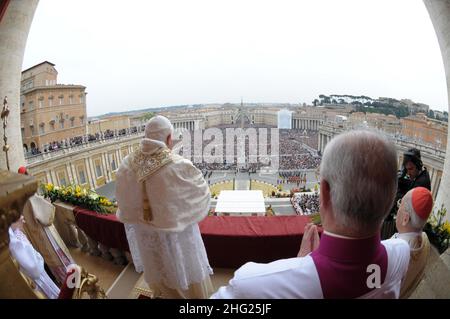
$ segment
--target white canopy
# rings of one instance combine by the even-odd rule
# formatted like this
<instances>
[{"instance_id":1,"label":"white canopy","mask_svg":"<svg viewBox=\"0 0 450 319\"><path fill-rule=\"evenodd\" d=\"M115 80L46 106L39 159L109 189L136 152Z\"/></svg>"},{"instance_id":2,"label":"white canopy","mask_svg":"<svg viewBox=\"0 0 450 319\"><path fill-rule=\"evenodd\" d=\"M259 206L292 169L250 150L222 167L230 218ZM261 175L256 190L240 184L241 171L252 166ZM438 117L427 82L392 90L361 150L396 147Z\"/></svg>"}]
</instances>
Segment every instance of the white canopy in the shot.
<instances>
[{"instance_id":1,"label":"white canopy","mask_svg":"<svg viewBox=\"0 0 450 319\"><path fill-rule=\"evenodd\" d=\"M236 213L249 214L254 213L265 214L265 207L263 193L261 190L222 190L219 195L215 211L218 213Z\"/></svg>"}]
</instances>

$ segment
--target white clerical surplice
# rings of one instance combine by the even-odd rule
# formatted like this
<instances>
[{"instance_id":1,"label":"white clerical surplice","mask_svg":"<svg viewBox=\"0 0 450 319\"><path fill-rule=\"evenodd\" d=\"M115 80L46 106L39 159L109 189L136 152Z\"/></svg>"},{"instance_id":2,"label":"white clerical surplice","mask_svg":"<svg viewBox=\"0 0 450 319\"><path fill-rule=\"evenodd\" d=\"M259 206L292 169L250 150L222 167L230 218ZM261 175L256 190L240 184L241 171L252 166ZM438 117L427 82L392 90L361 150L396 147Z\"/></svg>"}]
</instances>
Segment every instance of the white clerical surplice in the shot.
<instances>
[{"instance_id":1,"label":"white clerical surplice","mask_svg":"<svg viewBox=\"0 0 450 319\"><path fill-rule=\"evenodd\" d=\"M17 229L13 230L11 227L9 230L9 236L10 240L9 247L12 256L18 263L22 272L34 281L39 291L41 291L47 297L51 299L57 299L60 291L59 289L45 271L43 258L33 247L25 235L21 230Z\"/></svg>"}]
</instances>

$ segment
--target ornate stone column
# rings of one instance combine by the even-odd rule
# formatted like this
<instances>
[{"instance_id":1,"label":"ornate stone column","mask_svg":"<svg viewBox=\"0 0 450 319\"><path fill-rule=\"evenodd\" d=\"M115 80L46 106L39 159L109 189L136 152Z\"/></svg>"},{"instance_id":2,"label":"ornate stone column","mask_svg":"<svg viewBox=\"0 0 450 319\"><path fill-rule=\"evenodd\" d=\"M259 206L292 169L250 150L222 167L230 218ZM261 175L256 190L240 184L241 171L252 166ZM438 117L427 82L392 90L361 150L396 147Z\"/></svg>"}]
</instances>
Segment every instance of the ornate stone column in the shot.
<instances>
[{"instance_id":1,"label":"ornate stone column","mask_svg":"<svg viewBox=\"0 0 450 319\"><path fill-rule=\"evenodd\" d=\"M10 149L8 153L11 172L17 172L18 167L25 164L22 143L20 119L20 87L22 66L25 48L31 23L39 0L11 0L0 23L0 50L2 57L0 60L0 97L1 101L7 95L10 114L8 118L8 126L6 132ZM7 169L6 160L4 152L1 152L0 159L0 169ZM2 140L1 146L4 146ZM3 134L3 127L1 133Z\"/></svg>"},{"instance_id":2,"label":"ornate stone column","mask_svg":"<svg viewBox=\"0 0 450 319\"><path fill-rule=\"evenodd\" d=\"M446 76L448 99L450 104L450 1L446 0L436 1L438 0L424 0L424 3L428 11L436 33L440 47ZM446 156L444 164L444 170L441 182L435 203L435 212L440 208L442 204L447 208L448 213L445 219L450 220L450 130L449 132L447 146Z\"/></svg>"}]
</instances>

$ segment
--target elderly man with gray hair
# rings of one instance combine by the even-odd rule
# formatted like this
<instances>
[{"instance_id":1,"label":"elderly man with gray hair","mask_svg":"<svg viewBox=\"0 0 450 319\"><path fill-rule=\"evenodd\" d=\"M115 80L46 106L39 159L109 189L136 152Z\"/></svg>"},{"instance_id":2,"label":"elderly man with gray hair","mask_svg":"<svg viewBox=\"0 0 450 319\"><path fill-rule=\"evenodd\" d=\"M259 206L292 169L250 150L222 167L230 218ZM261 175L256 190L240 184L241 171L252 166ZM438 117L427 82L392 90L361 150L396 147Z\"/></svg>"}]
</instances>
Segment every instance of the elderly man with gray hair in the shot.
<instances>
[{"instance_id":1,"label":"elderly man with gray hair","mask_svg":"<svg viewBox=\"0 0 450 319\"><path fill-rule=\"evenodd\" d=\"M397 213L396 225L398 233L394 234L393 238L399 238L408 242L410 249L410 261L407 274L403 282L400 294L400 298L408 298L419 284L424 275L424 271L428 258L430 250L430 244L426 233L422 231L433 208L433 200L431 192L424 187L416 187L407 192L402 199L399 209Z\"/></svg>"},{"instance_id":2,"label":"elderly man with gray hair","mask_svg":"<svg viewBox=\"0 0 450 319\"><path fill-rule=\"evenodd\" d=\"M308 225L305 230L298 257L274 261L268 264L247 263L237 270L227 286L222 287L211 297L216 298L398 298L402 280L406 273L409 260L409 247L404 240L398 239L380 240L380 232L383 221L392 206L397 187L397 156L395 146L381 135L368 131L351 131L338 136L329 142L323 155L320 172L320 213L324 232L319 240L316 225Z\"/></svg>"},{"instance_id":3,"label":"elderly man with gray hair","mask_svg":"<svg viewBox=\"0 0 450 319\"><path fill-rule=\"evenodd\" d=\"M146 124L145 135L138 149L126 157L120 165L116 178L116 196L118 207L117 218L125 224L130 249L136 269L144 272L144 278L156 297L167 298L208 298L212 291L210 276L212 272L197 223L207 216L210 204L210 192L201 172L188 160L172 152L173 143L172 138L174 129L169 120L162 116L155 116Z\"/></svg>"}]
</instances>

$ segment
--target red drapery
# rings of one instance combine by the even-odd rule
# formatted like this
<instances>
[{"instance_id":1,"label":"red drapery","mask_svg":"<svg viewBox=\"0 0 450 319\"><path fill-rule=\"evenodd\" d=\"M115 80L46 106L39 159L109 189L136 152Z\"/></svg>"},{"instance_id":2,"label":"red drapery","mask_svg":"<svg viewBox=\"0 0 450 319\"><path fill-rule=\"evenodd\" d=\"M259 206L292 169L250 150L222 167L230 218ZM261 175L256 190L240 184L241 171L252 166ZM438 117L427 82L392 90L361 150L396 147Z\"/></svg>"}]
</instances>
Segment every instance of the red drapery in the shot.
<instances>
[{"instance_id":1,"label":"red drapery","mask_svg":"<svg viewBox=\"0 0 450 319\"><path fill-rule=\"evenodd\" d=\"M305 225L311 220L308 216L249 217L233 216L208 216L199 225L210 263L211 267L236 268L249 261L266 263L283 258L295 257L299 249ZM77 225L91 238L111 248L115 248L124 251L129 251L129 248L123 224L113 215L104 215L84 209L76 207L74 213Z\"/></svg>"},{"instance_id":2,"label":"red drapery","mask_svg":"<svg viewBox=\"0 0 450 319\"><path fill-rule=\"evenodd\" d=\"M3 18L10 1L11 0L0 0L0 22L2 21L2 17Z\"/></svg>"},{"instance_id":3,"label":"red drapery","mask_svg":"<svg viewBox=\"0 0 450 319\"><path fill-rule=\"evenodd\" d=\"M74 207L74 213L75 219L78 227L82 229L86 234L86 235L110 248L115 248L124 251L129 251L128 243L125 232L124 225L117 219L115 215L107 215L101 214L78 207Z\"/></svg>"},{"instance_id":4,"label":"red drapery","mask_svg":"<svg viewBox=\"0 0 450 319\"><path fill-rule=\"evenodd\" d=\"M200 224L200 228L207 252L211 267L237 268L249 261L265 263L284 258L296 257L299 249L305 226L311 219L306 216L289 216L261 217L220 216L216 217L207 217Z\"/></svg>"}]
</instances>

